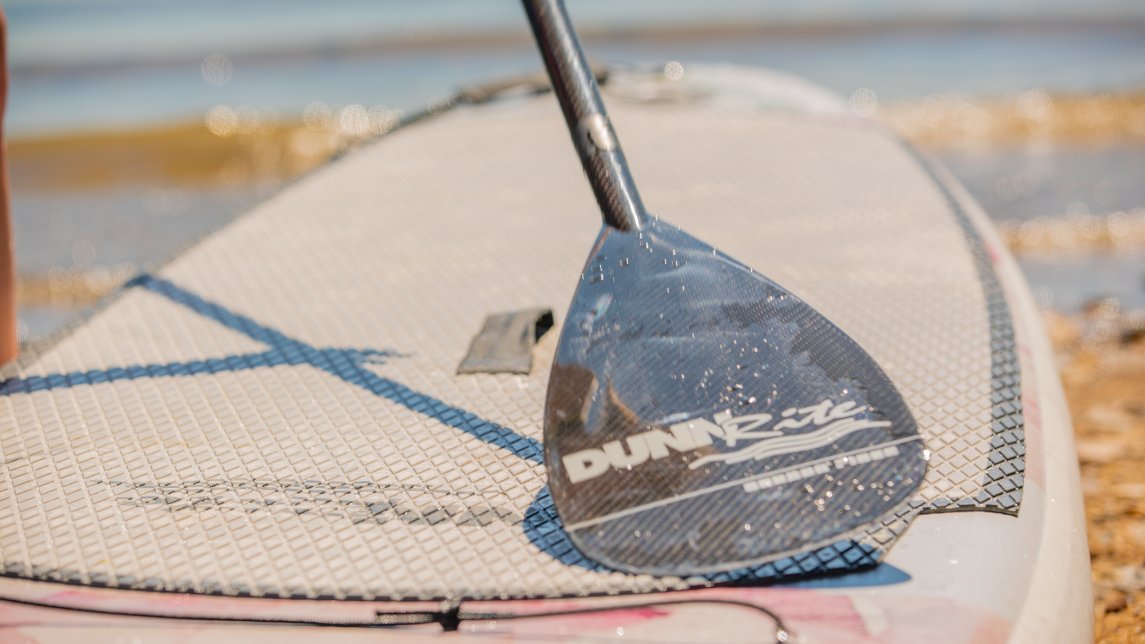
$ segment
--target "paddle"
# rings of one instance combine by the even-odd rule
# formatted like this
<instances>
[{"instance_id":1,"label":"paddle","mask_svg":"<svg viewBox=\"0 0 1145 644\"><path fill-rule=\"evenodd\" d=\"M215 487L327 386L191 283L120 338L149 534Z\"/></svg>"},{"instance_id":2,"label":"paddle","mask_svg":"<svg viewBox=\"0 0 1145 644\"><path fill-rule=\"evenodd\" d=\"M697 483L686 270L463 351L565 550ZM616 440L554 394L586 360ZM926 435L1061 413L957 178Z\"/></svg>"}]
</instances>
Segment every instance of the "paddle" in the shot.
<instances>
[{"instance_id":1,"label":"paddle","mask_svg":"<svg viewBox=\"0 0 1145 644\"><path fill-rule=\"evenodd\" d=\"M884 517L909 498L921 482L926 469L922 442L911 414L890 379L852 339L789 291L676 227L647 215L561 0L523 0L524 5L571 135L605 220L563 325L547 394L544 435L545 460L554 504L573 543L589 558L624 571L684 575L731 570L832 543L850 531Z\"/></svg>"}]
</instances>

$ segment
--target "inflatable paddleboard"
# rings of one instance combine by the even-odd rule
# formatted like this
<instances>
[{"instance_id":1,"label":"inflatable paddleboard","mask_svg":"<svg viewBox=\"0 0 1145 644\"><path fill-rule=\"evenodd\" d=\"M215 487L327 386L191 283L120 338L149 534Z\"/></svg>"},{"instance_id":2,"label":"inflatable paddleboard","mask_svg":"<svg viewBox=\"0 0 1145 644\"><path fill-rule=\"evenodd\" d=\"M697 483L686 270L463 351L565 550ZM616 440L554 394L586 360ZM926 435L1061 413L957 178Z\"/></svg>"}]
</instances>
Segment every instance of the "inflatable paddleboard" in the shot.
<instances>
[{"instance_id":1,"label":"inflatable paddleboard","mask_svg":"<svg viewBox=\"0 0 1145 644\"><path fill-rule=\"evenodd\" d=\"M871 121L854 116L834 97L797 79L758 70L696 66L680 77L621 69L610 73L604 96L649 210L788 288L857 342L892 380L917 423L928 465L922 486L890 515L857 527L844 538L738 570L685 577L624 573L589 560L571 544L547 489L541 438L547 381L564 316L599 225L554 98L527 85L463 93L304 178L162 266L139 276L92 314L5 369L0 390L0 627L6 637L46 642L143 636L147 641L261 640L387 637L396 642L432 638L858 642L1079 642L1092 637L1089 565L1072 434L1054 362L1027 286L981 210L944 170ZM756 495L830 468L846 485L847 453L835 460L742 483ZM526 329L521 355L508 370L482 368L504 328ZM744 540L784 522L744 527Z\"/></svg>"}]
</instances>

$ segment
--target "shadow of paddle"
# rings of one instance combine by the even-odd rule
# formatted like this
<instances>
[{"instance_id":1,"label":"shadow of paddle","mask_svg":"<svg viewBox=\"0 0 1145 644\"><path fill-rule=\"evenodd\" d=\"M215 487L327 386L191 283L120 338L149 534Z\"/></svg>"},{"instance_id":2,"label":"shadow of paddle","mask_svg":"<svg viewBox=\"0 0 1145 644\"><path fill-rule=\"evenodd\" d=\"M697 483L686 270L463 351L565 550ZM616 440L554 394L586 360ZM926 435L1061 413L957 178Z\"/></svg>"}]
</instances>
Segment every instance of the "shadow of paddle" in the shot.
<instances>
[{"instance_id":1,"label":"shadow of paddle","mask_svg":"<svg viewBox=\"0 0 1145 644\"><path fill-rule=\"evenodd\" d=\"M548 486L544 486L537 494L524 515L522 526L526 537L541 551L565 565L578 567L597 572L608 572L611 570L587 558L577 550L570 540L557 514Z\"/></svg>"},{"instance_id":2,"label":"shadow of paddle","mask_svg":"<svg viewBox=\"0 0 1145 644\"><path fill-rule=\"evenodd\" d=\"M395 352L364 348L334 348L316 347L296 339L189 291L163 278L145 274L134 278L125 288L140 288L152 292L267 346L266 351L207 359L116 367L9 379L0 384L0 396L7 396L144 378L192 376L225 372L235 372L278 366L310 366L437 421L534 463L544 463L540 442L468 411L412 389L394 380L380 376L365 366L402 356Z\"/></svg>"},{"instance_id":3,"label":"shadow of paddle","mask_svg":"<svg viewBox=\"0 0 1145 644\"><path fill-rule=\"evenodd\" d=\"M876 547L847 539L842 539L832 544L758 565L745 567L721 573L695 575L689 578L690 582L715 585L784 584L793 587L836 588L877 586L903 583L910 580L910 576L900 569L885 563L879 563L880 555ZM587 557L574 546L558 516L548 486L540 490L526 512L522 524L526 537L541 551L565 565L602 573L615 572Z\"/></svg>"}]
</instances>

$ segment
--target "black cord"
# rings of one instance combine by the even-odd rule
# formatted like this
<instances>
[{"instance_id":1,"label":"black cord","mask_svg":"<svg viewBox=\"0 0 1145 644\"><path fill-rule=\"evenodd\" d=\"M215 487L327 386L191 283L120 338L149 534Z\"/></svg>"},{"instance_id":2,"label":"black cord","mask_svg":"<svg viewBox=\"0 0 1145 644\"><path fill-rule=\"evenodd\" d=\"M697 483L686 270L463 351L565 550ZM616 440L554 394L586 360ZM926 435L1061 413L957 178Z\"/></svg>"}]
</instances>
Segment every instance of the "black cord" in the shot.
<instances>
[{"instance_id":1,"label":"black cord","mask_svg":"<svg viewBox=\"0 0 1145 644\"><path fill-rule=\"evenodd\" d=\"M774 641L780 643L791 641L793 634L777 614L765 607L744 601L731 599L669 599L603 606L589 606L564 610L523 613L506 613L463 610L458 602L436 611L377 611L373 622L340 621L321 621L306 619L289 619L260 617L244 618L201 615L185 615L101 609L90 607L66 606L1 596L0 601L42 608L111 616L156 619L167 619L236 624L261 624L265 625L358 628L382 628L432 624L436 623L445 631L458 631L461 621L484 621L554 617L686 604L717 604L751 609L766 615L774 621L776 628Z\"/></svg>"},{"instance_id":2,"label":"black cord","mask_svg":"<svg viewBox=\"0 0 1145 644\"><path fill-rule=\"evenodd\" d=\"M484 621L541 618L598 613L673 605L690 604L710 604L727 605L751 609L764 614L774 621L776 628L775 641L780 643L790 641L792 634L778 614L765 607L745 601L730 599L667 599L651 601L603 606L590 606L563 610L520 613L473 611L464 610L459 604L451 608L439 611L403 612L377 612L378 625L394 626L433 623L439 623L445 631L456 631L462 621Z\"/></svg>"}]
</instances>

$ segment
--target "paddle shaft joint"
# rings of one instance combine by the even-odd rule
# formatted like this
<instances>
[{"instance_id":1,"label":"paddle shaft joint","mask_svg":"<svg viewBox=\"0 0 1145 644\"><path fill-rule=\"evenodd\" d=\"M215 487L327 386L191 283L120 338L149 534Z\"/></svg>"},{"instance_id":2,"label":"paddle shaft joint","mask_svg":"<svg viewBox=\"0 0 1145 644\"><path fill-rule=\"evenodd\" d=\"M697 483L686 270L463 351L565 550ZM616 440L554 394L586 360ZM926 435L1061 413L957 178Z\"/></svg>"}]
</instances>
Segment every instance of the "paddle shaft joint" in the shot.
<instances>
[{"instance_id":1,"label":"paddle shaft joint","mask_svg":"<svg viewBox=\"0 0 1145 644\"><path fill-rule=\"evenodd\" d=\"M592 187L606 224L624 231L641 229L646 215L643 204L605 109L598 87L561 0L522 0L549 76L586 174Z\"/></svg>"}]
</instances>

